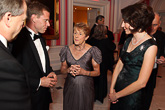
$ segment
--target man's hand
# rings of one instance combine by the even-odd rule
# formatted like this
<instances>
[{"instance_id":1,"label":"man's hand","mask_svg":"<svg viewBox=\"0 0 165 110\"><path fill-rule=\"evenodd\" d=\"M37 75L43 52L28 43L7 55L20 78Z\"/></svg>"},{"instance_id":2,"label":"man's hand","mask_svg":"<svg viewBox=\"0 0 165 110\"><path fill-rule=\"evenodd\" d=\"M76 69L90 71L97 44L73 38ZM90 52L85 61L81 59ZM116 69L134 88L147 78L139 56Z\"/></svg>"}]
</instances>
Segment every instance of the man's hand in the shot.
<instances>
[{"instance_id":1,"label":"man's hand","mask_svg":"<svg viewBox=\"0 0 165 110\"><path fill-rule=\"evenodd\" d=\"M42 77L41 80L41 86L46 87L54 87L56 85L57 81L57 77L55 73L54 72L50 72L52 73L49 73L47 77Z\"/></svg>"},{"instance_id":2,"label":"man's hand","mask_svg":"<svg viewBox=\"0 0 165 110\"><path fill-rule=\"evenodd\" d=\"M159 60L158 58L156 62L159 64L165 63L165 60L164 56L161 56Z\"/></svg>"}]
</instances>

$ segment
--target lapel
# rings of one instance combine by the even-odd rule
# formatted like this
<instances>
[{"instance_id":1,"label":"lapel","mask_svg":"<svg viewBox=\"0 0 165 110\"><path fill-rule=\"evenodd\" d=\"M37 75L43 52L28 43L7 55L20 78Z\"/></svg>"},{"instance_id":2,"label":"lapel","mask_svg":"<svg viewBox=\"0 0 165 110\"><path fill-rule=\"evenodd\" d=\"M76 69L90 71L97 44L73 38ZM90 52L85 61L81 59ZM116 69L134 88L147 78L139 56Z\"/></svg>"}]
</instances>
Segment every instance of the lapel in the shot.
<instances>
[{"instance_id":1,"label":"lapel","mask_svg":"<svg viewBox=\"0 0 165 110\"><path fill-rule=\"evenodd\" d=\"M46 43L44 38L42 36L40 39L43 49L45 56L45 61L46 69L46 73L47 73L49 62L48 63L49 59L48 61L49 56L46 48Z\"/></svg>"},{"instance_id":2,"label":"lapel","mask_svg":"<svg viewBox=\"0 0 165 110\"><path fill-rule=\"evenodd\" d=\"M27 36L27 38L30 45L30 47L35 57L34 59L36 59L37 62L41 71L44 73L41 62L37 49L30 35L30 32L25 28L26 30L25 30L25 34ZM26 32L27 31L27 32Z\"/></svg>"},{"instance_id":3,"label":"lapel","mask_svg":"<svg viewBox=\"0 0 165 110\"><path fill-rule=\"evenodd\" d=\"M1 41L0 42L0 47L5 51L11 55L11 53L8 48L7 49Z\"/></svg>"}]
</instances>

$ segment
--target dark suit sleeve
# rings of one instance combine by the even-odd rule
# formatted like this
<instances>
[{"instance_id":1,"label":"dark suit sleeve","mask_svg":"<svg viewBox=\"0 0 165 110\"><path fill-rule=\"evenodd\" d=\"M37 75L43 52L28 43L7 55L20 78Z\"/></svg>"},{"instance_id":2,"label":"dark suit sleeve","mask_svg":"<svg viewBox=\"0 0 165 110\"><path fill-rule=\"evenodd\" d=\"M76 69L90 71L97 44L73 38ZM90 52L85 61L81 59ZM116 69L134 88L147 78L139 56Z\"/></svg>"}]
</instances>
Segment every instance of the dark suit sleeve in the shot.
<instances>
[{"instance_id":1,"label":"dark suit sleeve","mask_svg":"<svg viewBox=\"0 0 165 110\"><path fill-rule=\"evenodd\" d=\"M125 31L123 31L120 37L119 44L117 45L123 45L126 39L126 36Z\"/></svg>"},{"instance_id":2,"label":"dark suit sleeve","mask_svg":"<svg viewBox=\"0 0 165 110\"><path fill-rule=\"evenodd\" d=\"M27 75L22 65L21 66L18 62L11 54L4 45L1 45L2 43L0 42L0 109L3 110L30 110L30 99L29 84L27 79Z\"/></svg>"},{"instance_id":3,"label":"dark suit sleeve","mask_svg":"<svg viewBox=\"0 0 165 110\"><path fill-rule=\"evenodd\" d=\"M160 56L164 56L165 58L165 33L162 32L161 35L162 33L161 37L162 35L162 41L161 45Z\"/></svg>"},{"instance_id":4,"label":"dark suit sleeve","mask_svg":"<svg viewBox=\"0 0 165 110\"><path fill-rule=\"evenodd\" d=\"M31 58L34 57L31 53L33 52L30 50L28 42L25 42L29 40L25 38L22 35L18 36L17 40L14 41L13 44L12 52L13 56L17 59L20 64L23 65L28 74L29 84L30 82L30 87L32 91L36 91L39 85L40 81L40 79L41 75L37 73L42 73L37 69L34 68L39 68L35 60Z\"/></svg>"},{"instance_id":5,"label":"dark suit sleeve","mask_svg":"<svg viewBox=\"0 0 165 110\"><path fill-rule=\"evenodd\" d=\"M113 51L116 49L116 44L110 40L109 39L106 41L107 43L106 42L108 50Z\"/></svg>"},{"instance_id":6,"label":"dark suit sleeve","mask_svg":"<svg viewBox=\"0 0 165 110\"><path fill-rule=\"evenodd\" d=\"M94 28L97 26L94 25L91 29L90 34L90 36L91 38L94 32Z\"/></svg>"},{"instance_id":7,"label":"dark suit sleeve","mask_svg":"<svg viewBox=\"0 0 165 110\"><path fill-rule=\"evenodd\" d=\"M106 49L107 53L106 57L108 58L106 58L108 70L112 71L113 72L114 58L114 51L116 48L116 46L114 42L110 40L109 39L108 37L106 41L105 39Z\"/></svg>"},{"instance_id":8,"label":"dark suit sleeve","mask_svg":"<svg viewBox=\"0 0 165 110\"><path fill-rule=\"evenodd\" d=\"M95 23L91 29L89 37L86 42L86 43L90 44L91 42L92 36L94 33L94 29L96 26L96 25Z\"/></svg>"},{"instance_id":9,"label":"dark suit sleeve","mask_svg":"<svg viewBox=\"0 0 165 110\"><path fill-rule=\"evenodd\" d=\"M164 56L164 54L165 42L164 44L165 34L161 31L156 30L158 31L153 35L156 39L157 44L158 48L157 57L160 58L160 56Z\"/></svg>"},{"instance_id":10,"label":"dark suit sleeve","mask_svg":"<svg viewBox=\"0 0 165 110\"><path fill-rule=\"evenodd\" d=\"M106 26L107 28L107 33L108 37L112 42L114 39L113 33L109 30L108 31L108 26Z\"/></svg>"}]
</instances>

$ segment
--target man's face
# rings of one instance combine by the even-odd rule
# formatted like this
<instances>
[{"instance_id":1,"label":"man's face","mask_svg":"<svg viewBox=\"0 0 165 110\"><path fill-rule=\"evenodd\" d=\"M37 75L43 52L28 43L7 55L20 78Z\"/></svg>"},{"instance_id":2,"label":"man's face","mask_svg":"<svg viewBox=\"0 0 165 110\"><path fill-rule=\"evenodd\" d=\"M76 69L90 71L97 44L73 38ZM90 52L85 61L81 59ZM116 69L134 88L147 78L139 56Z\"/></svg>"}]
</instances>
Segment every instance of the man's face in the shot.
<instances>
[{"instance_id":1,"label":"man's face","mask_svg":"<svg viewBox=\"0 0 165 110\"><path fill-rule=\"evenodd\" d=\"M11 22L12 25L11 27L12 33L11 39L10 37L8 40L9 41L13 40L20 31L24 25L25 20L27 16L26 17L27 6L25 2L24 2L23 6L24 10L23 14L22 14L18 16L12 16L12 24Z\"/></svg>"},{"instance_id":2,"label":"man's face","mask_svg":"<svg viewBox=\"0 0 165 110\"><path fill-rule=\"evenodd\" d=\"M43 11L43 15L42 15L39 17L38 18L36 14L36 17L34 25L34 29L35 33L39 33L37 32L41 33L45 33L46 29L47 31L48 26L50 26L49 20L50 14L48 11L44 10Z\"/></svg>"},{"instance_id":3,"label":"man's face","mask_svg":"<svg viewBox=\"0 0 165 110\"><path fill-rule=\"evenodd\" d=\"M103 17L100 21L99 19L97 23L100 24L104 24L104 19Z\"/></svg>"},{"instance_id":4,"label":"man's face","mask_svg":"<svg viewBox=\"0 0 165 110\"><path fill-rule=\"evenodd\" d=\"M155 14L155 17L152 23L151 33L153 33L154 34L157 30L160 25L160 17L159 16Z\"/></svg>"}]
</instances>

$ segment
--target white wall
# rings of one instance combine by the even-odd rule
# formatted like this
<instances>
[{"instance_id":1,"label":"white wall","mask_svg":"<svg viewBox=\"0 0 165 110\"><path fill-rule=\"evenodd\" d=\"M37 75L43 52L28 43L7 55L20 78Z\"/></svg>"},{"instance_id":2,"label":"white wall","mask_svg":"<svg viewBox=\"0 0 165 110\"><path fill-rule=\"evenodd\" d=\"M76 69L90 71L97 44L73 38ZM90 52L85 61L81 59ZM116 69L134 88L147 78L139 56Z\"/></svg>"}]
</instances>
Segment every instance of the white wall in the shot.
<instances>
[{"instance_id":1,"label":"white wall","mask_svg":"<svg viewBox=\"0 0 165 110\"><path fill-rule=\"evenodd\" d=\"M114 22L113 29L114 34L115 33L119 33L121 29L121 24L122 18L121 13L121 9L131 4L133 4L139 1L140 0L112 0L112 2L115 2L114 5L115 3L114 8L114 17L113 15L114 19L113 17L114 21L112 22Z\"/></svg>"}]
</instances>

